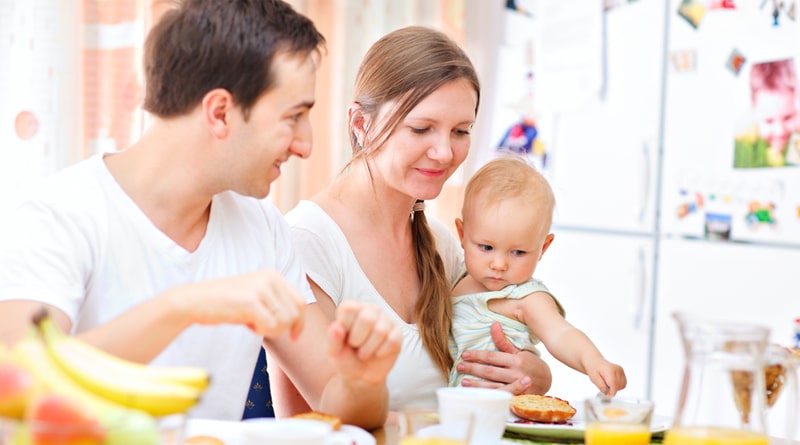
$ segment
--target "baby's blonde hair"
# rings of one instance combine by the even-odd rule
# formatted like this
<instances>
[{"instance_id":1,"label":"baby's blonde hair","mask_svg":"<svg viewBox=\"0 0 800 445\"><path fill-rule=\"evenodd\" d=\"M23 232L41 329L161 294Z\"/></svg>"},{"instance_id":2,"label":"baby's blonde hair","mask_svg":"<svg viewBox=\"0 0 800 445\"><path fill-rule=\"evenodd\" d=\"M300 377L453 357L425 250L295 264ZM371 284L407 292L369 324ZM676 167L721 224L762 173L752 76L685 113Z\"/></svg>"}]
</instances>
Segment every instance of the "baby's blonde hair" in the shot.
<instances>
[{"instance_id":1,"label":"baby's blonde hair","mask_svg":"<svg viewBox=\"0 0 800 445\"><path fill-rule=\"evenodd\" d=\"M508 198L520 198L528 205L540 208L542 216L547 219L544 226L548 231L552 223L552 217L555 206L555 197L547 179L531 165L521 157L508 155L491 160L477 171L468 182L465 190L462 211L462 220L466 218L477 205L477 211L484 211L493 204Z\"/></svg>"}]
</instances>

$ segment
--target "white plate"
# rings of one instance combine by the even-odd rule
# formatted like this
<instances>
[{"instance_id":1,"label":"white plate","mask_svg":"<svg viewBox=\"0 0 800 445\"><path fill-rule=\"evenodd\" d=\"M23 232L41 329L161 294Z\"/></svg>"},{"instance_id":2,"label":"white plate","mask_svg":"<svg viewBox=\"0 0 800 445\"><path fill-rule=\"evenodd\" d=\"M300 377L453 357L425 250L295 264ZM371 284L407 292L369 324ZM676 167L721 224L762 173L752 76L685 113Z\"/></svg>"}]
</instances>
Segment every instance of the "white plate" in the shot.
<instances>
[{"instance_id":1,"label":"white plate","mask_svg":"<svg viewBox=\"0 0 800 445\"><path fill-rule=\"evenodd\" d=\"M234 421L226 421L202 419L189 419L187 422L185 437L200 435L206 435L216 437L222 440L228 445L243 445L242 436L242 423ZM351 425L342 425L337 435L342 435L351 440L357 445L376 445L376 439L367 431L359 427Z\"/></svg>"},{"instance_id":2,"label":"white plate","mask_svg":"<svg viewBox=\"0 0 800 445\"><path fill-rule=\"evenodd\" d=\"M506 430L517 433L546 438L573 439L583 439L585 427L584 415L579 405L572 403L576 410L575 416L568 422L564 424L520 423L515 423L522 420L522 419L509 412L509 419L506 425ZM667 430L668 426L671 422L669 418L654 414L651 423L651 433L661 433Z\"/></svg>"}]
</instances>

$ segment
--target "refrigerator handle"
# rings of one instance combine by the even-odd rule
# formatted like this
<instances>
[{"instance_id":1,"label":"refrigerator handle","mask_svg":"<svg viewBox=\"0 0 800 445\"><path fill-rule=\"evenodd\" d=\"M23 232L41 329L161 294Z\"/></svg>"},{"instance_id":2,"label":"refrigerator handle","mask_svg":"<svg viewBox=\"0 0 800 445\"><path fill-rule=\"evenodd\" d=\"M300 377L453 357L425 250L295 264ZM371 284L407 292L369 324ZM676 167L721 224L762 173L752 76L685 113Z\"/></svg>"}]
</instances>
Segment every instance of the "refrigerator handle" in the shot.
<instances>
[{"instance_id":1,"label":"refrigerator handle","mask_svg":"<svg viewBox=\"0 0 800 445\"><path fill-rule=\"evenodd\" d=\"M636 267L636 282L633 302L633 328L637 331L641 329L644 312L646 288L646 260L645 249L641 247L638 250L638 261Z\"/></svg>"},{"instance_id":2,"label":"refrigerator handle","mask_svg":"<svg viewBox=\"0 0 800 445\"><path fill-rule=\"evenodd\" d=\"M642 145L642 161L641 190L643 191L639 211L639 222L644 225L650 196L650 184L651 180L650 161L650 145L646 139Z\"/></svg>"}]
</instances>

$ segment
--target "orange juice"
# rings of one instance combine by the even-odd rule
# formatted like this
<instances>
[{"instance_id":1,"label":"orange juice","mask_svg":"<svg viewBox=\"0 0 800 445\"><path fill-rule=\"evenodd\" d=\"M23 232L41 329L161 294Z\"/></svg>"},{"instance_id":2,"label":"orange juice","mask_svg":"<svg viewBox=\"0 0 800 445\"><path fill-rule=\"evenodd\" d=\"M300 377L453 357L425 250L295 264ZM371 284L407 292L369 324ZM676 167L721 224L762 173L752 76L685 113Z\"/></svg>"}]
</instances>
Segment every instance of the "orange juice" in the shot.
<instances>
[{"instance_id":1,"label":"orange juice","mask_svg":"<svg viewBox=\"0 0 800 445\"><path fill-rule=\"evenodd\" d=\"M651 436L648 426L644 424L615 422L592 422L587 427L585 431L585 441L586 445L649 445Z\"/></svg>"},{"instance_id":2,"label":"orange juice","mask_svg":"<svg viewBox=\"0 0 800 445\"><path fill-rule=\"evenodd\" d=\"M767 435L752 432L728 428L710 427L680 427L666 431L663 443L665 445L768 445L769 441Z\"/></svg>"},{"instance_id":3,"label":"orange juice","mask_svg":"<svg viewBox=\"0 0 800 445\"><path fill-rule=\"evenodd\" d=\"M439 438L433 437L425 438L410 436L404 438L400 441L400 445L466 445L466 442L457 439Z\"/></svg>"}]
</instances>

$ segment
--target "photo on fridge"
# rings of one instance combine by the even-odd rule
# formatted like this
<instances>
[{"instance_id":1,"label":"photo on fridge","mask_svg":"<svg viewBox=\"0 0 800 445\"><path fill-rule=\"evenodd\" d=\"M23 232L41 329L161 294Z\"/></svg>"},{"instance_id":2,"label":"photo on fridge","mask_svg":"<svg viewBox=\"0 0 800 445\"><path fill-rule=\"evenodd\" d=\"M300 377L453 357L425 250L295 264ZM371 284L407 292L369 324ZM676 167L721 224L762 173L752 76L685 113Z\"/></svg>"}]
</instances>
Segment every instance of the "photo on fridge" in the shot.
<instances>
[{"instance_id":1,"label":"photo on fridge","mask_svg":"<svg viewBox=\"0 0 800 445\"><path fill-rule=\"evenodd\" d=\"M750 107L742 121L742 129L735 135L734 152L734 168L762 168L796 166L800 165L800 109L796 60L792 57L755 63L748 69L749 81L749 99Z\"/></svg>"}]
</instances>

